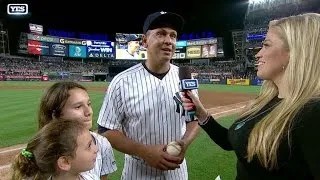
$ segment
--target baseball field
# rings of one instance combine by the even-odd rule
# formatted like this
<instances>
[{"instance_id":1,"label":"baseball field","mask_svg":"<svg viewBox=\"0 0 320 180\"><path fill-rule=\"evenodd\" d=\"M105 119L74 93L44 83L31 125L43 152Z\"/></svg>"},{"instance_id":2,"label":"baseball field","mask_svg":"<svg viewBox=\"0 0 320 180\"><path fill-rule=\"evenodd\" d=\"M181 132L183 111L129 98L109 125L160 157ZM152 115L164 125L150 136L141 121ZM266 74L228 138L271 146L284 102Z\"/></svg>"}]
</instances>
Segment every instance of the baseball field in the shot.
<instances>
[{"instance_id":1,"label":"baseball field","mask_svg":"<svg viewBox=\"0 0 320 180\"><path fill-rule=\"evenodd\" d=\"M4 180L9 179L10 169L10 165L14 157L35 133L37 126L37 115L40 99L45 89L54 82L0 82L0 176L0 180ZM236 171L235 168L236 157L233 151L228 152L223 150L218 146L202 131L200 135L188 149L186 156L188 163L189 175L189 179L206 180L213 179L220 174L222 180L230 180L235 178ZM259 91L260 86L242 86L220 85L201 85L199 89L199 95L206 108L226 127L230 126L236 117L236 113L245 105L247 101L255 97ZM93 119L95 128L97 118L108 83L101 83L90 82L86 83L82 83L88 90L92 103L94 114ZM123 154L114 150L118 166L118 170L110 176L110 179L120 180L123 163Z\"/></svg>"}]
</instances>

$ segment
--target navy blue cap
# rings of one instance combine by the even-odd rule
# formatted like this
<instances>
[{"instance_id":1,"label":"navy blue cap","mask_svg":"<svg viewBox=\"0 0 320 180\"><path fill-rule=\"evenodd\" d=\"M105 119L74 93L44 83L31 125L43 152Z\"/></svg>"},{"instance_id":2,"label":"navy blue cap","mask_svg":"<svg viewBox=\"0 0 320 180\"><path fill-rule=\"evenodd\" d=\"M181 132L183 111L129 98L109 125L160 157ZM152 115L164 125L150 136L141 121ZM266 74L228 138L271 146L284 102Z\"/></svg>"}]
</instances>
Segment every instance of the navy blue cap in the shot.
<instances>
[{"instance_id":1,"label":"navy blue cap","mask_svg":"<svg viewBox=\"0 0 320 180\"><path fill-rule=\"evenodd\" d=\"M141 38L134 34L130 34L126 36L126 38L127 42L134 41L140 41L141 39Z\"/></svg>"},{"instance_id":2,"label":"navy blue cap","mask_svg":"<svg viewBox=\"0 0 320 180\"><path fill-rule=\"evenodd\" d=\"M144 23L143 30L144 35L148 30L150 30L163 27L169 27L175 30L179 33L183 28L184 24L184 19L178 14L170 12L166 12L160 11L162 12L156 12L149 15L147 17Z\"/></svg>"}]
</instances>

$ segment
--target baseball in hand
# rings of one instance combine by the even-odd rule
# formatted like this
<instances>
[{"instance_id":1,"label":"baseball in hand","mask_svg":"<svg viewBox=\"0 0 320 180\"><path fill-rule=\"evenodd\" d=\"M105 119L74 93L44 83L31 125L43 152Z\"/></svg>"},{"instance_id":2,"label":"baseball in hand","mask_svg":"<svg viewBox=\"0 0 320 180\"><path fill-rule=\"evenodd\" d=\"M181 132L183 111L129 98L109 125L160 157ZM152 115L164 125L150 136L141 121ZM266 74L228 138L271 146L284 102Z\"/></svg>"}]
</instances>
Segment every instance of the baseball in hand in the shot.
<instances>
[{"instance_id":1,"label":"baseball in hand","mask_svg":"<svg viewBox=\"0 0 320 180\"><path fill-rule=\"evenodd\" d=\"M168 144L166 149L167 153L173 156L178 156L180 153L182 148L181 147L179 143L175 141L173 141Z\"/></svg>"}]
</instances>

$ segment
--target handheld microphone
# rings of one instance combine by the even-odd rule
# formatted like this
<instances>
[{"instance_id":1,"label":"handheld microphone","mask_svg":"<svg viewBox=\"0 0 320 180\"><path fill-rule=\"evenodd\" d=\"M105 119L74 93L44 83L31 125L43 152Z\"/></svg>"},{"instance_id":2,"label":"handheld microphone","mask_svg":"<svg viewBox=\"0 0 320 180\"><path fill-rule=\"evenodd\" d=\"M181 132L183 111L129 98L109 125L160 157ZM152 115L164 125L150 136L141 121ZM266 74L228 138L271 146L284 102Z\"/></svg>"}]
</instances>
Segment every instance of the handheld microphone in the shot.
<instances>
[{"instance_id":1,"label":"handheld microphone","mask_svg":"<svg viewBox=\"0 0 320 180\"><path fill-rule=\"evenodd\" d=\"M179 71L180 87L180 91L185 93L185 97L190 100L192 102L191 98L187 95L187 92L192 90L194 89L198 89L198 80L196 79L192 79L191 74L191 72L189 68L187 67L179 67ZM192 121L195 119L195 106L193 109L188 111L187 113Z\"/></svg>"}]
</instances>

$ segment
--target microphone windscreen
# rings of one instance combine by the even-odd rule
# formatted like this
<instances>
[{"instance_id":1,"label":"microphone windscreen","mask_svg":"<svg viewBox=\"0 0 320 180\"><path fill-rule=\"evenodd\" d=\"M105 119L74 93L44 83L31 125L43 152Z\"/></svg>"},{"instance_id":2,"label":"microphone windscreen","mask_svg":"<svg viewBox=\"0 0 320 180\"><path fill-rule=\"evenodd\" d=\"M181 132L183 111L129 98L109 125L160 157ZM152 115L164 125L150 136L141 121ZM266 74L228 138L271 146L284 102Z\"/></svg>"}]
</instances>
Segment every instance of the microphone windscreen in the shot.
<instances>
[{"instance_id":1,"label":"microphone windscreen","mask_svg":"<svg viewBox=\"0 0 320 180\"><path fill-rule=\"evenodd\" d=\"M180 80L185 79L191 79L191 72L189 68L190 67L184 66L183 67L179 67L179 78Z\"/></svg>"}]
</instances>

